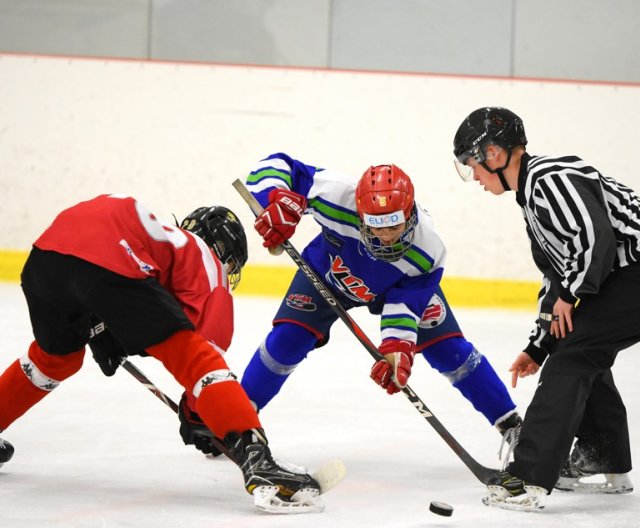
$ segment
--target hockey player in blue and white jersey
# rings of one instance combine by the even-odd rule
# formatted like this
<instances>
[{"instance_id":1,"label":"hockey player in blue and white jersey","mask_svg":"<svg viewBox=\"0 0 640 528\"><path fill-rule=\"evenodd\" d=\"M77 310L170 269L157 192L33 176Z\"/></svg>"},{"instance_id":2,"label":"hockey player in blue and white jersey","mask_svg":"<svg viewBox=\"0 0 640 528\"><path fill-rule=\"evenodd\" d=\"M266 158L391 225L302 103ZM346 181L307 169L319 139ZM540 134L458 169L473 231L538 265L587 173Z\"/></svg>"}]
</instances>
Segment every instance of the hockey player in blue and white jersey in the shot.
<instances>
[{"instance_id":1,"label":"hockey player in blue and white jersey","mask_svg":"<svg viewBox=\"0 0 640 528\"><path fill-rule=\"evenodd\" d=\"M506 388L486 358L464 337L439 285L447 251L435 231L430 214L415 202L413 185L409 177L395 165L370 166L359 181L334 171L309 165L278 152L259 162L247 179L247 187L264 208L254 225L268 248L277 247L292 236L304 213L311 214L322 230L305 248L301 256L324 281L345 309L366 305L372 314L380 315L381 343L378 350L386 358L373 364L371 378L392 395L407 384L416 352L421 353L430 365L444 375L511 444L515 443L521 420ZM273 321L273 328L258 348L244 372L241 384L259 411L276 395L288 377L312 350L327 344L331 327L338 317L302 272L298 270Z\"/></svg>"}]
</instances>

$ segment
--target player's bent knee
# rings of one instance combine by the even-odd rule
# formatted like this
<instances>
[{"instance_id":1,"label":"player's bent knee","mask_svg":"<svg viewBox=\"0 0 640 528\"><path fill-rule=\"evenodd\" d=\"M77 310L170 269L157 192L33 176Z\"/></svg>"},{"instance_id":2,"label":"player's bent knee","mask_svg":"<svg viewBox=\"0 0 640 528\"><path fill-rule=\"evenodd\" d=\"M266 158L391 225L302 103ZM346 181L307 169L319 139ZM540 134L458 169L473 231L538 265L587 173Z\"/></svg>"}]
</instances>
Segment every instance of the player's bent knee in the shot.
<instances>
[{"instance_id":1,"label":"player's bent knee","mask_svg":"<svg viewBox=\"0 0 640 528\"><path fill-rule=\"evenodd\" d=\"M36 341L32 341L28 351L20 360L23 370L27 375L33 384L44 390L51 390L56 387L62 381L68 378L80 370L83 362L85 352L84 348L66 355L57 355L49 354L40 347Z\"/></svg>"},{"instance_id":2,"label":"player's bent knee","mask_svg":"<svg viewBox=\"0 0 640 528\"><path fill-rule=\"evenodd\" d=\"M174 334L166 340L156 345L147 348L146 352L162 362L165 367L187 391L193 391L196 385L210 374L215 372L230 371L222 355L223 351L192 330L182 330Z\"/></svg>"},{"instance_id":3,"label":"player's bent knee","mask_svg":"<svg viewBox=\"0 0 640 528\"><path fill-rule=\"evenodd\" d=\"M476 369L481 362L483 357L475 347L463 337L456 336L441 341L425 349L422 353L432 367L448 378L450 382L454 384L464 379Z\"/></svg>"},{"instance_id":4,"label":"player's bent knee","mask_svg":"<svg viewBox=\"0 0 640 528\"><path fill-rule=\"evenodd\" d=\"M317 337L311 332L305 328L297 324L289 323L284 323L276 324L267 337L264 342L264 348L268 350L269 355L276 361L286 364L298 363L304 359L310 351L314 349L317 343Z\"/></svg>"}]
</instances>

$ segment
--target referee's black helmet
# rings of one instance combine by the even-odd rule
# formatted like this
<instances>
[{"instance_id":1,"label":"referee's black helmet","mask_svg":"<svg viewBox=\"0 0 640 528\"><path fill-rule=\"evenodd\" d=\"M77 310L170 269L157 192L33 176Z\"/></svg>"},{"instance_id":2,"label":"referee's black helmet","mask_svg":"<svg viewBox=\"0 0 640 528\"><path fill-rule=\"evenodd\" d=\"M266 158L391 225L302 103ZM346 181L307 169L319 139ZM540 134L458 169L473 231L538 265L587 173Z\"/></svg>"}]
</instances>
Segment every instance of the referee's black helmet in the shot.
<instances>
[{"instance_id":1,"label":"referee's black helmet","mask_svg":"<svg viewBox=\"0 0 640 528\"><path fill-rule=\"evenodd\" d=\"M454 138L454 154L458 162L464 166L471 157L479 163L486 161L486 146L493 144L511 150L516 146L528 144L522 119L510 110L500 107L484 107L474 111L466 117L459 127Z\"/></svg>"}]
</instances>

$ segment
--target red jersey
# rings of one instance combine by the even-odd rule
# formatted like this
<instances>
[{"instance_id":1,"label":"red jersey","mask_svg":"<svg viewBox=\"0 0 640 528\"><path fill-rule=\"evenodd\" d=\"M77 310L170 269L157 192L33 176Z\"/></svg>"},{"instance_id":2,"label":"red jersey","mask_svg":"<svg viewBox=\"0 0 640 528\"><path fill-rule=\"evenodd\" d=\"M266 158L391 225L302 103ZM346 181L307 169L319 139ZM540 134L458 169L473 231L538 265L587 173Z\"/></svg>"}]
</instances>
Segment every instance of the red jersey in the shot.
<instances>
[{"instance_id":1,"label":"red jersey","mask_svg":"<svg viewBox=\"0 0 640 528\"><path fill-rule=\"evenodd\" d=\"M225 268L202 239L183 229L160 222L151 211L131 197L120 195L101 195L93 199L77 204L61 212L46 231L33 244L37 248L74 256L124 276L134 279L154 278L164 287L174 295L195 327L197 332L224 350L229 347L233 332L233 305Z\"/></svg>"}]
</instances>

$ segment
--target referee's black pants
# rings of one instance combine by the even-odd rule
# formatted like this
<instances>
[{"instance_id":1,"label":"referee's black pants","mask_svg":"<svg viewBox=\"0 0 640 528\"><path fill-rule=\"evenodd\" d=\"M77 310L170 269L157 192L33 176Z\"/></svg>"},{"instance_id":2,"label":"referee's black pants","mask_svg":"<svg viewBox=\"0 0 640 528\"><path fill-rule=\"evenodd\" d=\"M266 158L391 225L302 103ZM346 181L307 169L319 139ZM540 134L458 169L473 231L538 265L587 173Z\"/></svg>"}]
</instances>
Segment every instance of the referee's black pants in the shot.
<instances>
[{"instance_id":1,"label":"referee's black pants","mask_svg":"<svg viewBox=\"0 0 640 528\"><path fill-rule=\"evenodd\" d=\"M519 441L514 451L514 461L508 467L509 472L528 483L540 486L551 491L569 454L575 434L599 438L604 473L625 473L631 470L631 458L626 410L610 371L618 352L640 341L640 264L613 271L603 284L598 294L584 297L576 308L573 318L574 330L563 339L557 340L551 353L541 369L538 387L526 412Z\"/></svg>"}]
</instances>

